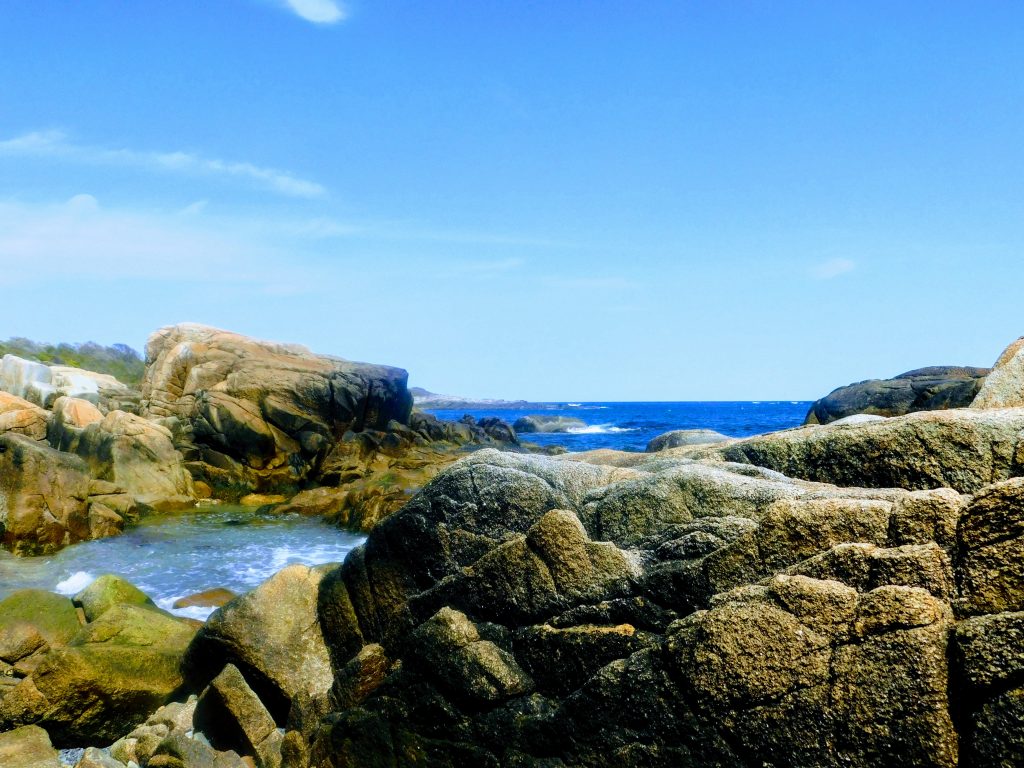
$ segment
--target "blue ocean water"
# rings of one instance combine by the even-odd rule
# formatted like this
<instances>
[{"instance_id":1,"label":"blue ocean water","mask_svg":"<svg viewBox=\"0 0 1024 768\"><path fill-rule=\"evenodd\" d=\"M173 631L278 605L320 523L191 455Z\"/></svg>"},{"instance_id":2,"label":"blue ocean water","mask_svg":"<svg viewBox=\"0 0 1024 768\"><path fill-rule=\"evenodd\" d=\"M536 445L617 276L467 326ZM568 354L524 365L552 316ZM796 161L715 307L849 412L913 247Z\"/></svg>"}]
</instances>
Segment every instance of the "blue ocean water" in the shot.
<instances>
[{"instance_id":1,"label":"blue ocean water","mask_svg":"<svg viewBox=\"0 0 1024 768\"><path fill-rule=\"evenodd\" d=\"M568 433L532 433L522 435L523 440L543 445L561 445L572 451L608 448L642 452L652 438L667 431L679 429L710 429L732 437L743 437L797 426L802 423L811 405L810 401L716 402L595 402L564 404L542 403L522 409L469 410L427 410L440 419L457 420L467 413L475 418L497 417L512 423L520 417L531 414L560 415L580 419L588 426Z\"/></svg>"}]
</instances>

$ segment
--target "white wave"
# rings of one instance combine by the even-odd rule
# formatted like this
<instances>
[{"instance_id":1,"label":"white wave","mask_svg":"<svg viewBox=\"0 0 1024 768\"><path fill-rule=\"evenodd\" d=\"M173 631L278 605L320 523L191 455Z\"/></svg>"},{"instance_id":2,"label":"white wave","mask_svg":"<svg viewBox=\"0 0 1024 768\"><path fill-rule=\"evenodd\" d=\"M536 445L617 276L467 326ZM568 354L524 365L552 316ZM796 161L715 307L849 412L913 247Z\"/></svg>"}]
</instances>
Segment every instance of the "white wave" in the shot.
<instances>
[{"instance_id":1,"label":"white wave","mask_svg":"<svg viewBox=\"0 0 1024 768\"><path fill-rule=\"evenodd\" d=\"M76 594L91 584L96 579L93 575L84 571L78 571L67 578L57 583L55 590L59 594L68 596Z\"/></svg>"},{"instance_id":2,"label":"white wave","mask_svg":"<svg viewBox=\"0 0 1024 768\"><path fill-rule=\"evenodd\" d=\"M173 604L183 596L175 596L167 598L159 599L155 601L159 607L177 616L193 619L201 621L206 621L217 608L212 606L190 606L182 608L173 608Z\"/></svg>"},{"instance_id":3,"label":"white wave","mask_svg":"<svg viewBox=\"0 0 1024 768\"><path fill-rule=\"evenodd\" d=\"M583 404L579 403L567 403L567 406L570 407L579 407Z\"/></svg>"},{"instance_id":4,"label":"white wave","mask_svg":"<svg viewBox=\"0 0 1024 768\"><path fill-rule=\"evenodd\" d=\"M619 427L609 424L601 424L597 425L589 425L585 427L573 428L568 429L568 433L573 434L599 434L620 433L636 431L636 428L627 428Z\"/></svg>"}]
</instances>

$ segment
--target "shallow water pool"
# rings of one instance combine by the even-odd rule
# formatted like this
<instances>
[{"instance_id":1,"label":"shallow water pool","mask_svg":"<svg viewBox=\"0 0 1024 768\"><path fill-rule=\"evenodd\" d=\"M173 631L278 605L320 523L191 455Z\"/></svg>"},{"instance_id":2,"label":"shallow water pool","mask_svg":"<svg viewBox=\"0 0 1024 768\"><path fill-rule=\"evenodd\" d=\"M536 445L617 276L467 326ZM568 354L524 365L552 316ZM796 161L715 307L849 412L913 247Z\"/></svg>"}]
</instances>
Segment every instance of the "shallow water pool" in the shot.
<instances>
[{"instance_id":1,"label":"shallow water pool","mask_svg":"<svg viewBox=\"0 0 1024 768\"><path fill-rule=\"evenodd\" d=\"M180 598L207 589L223 587L240 593L251 589L288 564L299 563L311 565L342 561L346 554L365 540L364 536L340 530L317 519L293 515L259 514L252 509L234 506L214 506L173 514L146 517L121 536L73 545L51 555L25 558L0 550L0 599L17 589L32 587L73 595L100 574L113 573L126 578L148 594L159 606L168 610ZM204 620L214 609L195 607L171 611L176 614Z\"/></svg>"}]
</instances>

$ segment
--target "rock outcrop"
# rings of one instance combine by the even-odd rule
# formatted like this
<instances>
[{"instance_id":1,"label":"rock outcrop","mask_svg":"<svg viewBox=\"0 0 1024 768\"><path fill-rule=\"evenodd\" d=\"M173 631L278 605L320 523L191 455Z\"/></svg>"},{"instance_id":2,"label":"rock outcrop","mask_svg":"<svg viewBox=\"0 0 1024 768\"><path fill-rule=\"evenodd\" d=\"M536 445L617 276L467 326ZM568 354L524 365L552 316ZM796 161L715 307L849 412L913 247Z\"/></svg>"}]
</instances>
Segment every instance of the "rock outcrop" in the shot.
<instances>
[{"instance_id":1,"label":"rock outcrop","mask_svg":"<svg viewBox=\"0 0 1024 768\"><path fill-rule=\"evenodd\" d=\"M196 629L188 622L170 616L159 610L132 586L109 577L107 581L86 590L80 597L85 608L82 624L72 600L43 592L23 591L0 602L0 652L11 666L8 682L0 686L0 731L29 724L41 726L57 746L78 746L112 741L123 735L126 727L143 720L172 696L183 684L179 666Z\"/></svg>"},{"instance_id":2,"label":"rock outcrop","mask_svg":"<svg viewBox=\"0 0 1024 768\"><path fill-rule=\"evenodd\" d=\"M734 439L713 430L701 429L688 429L686 430L675 430L661 434L651 440L646 447L646 452L651 453L671 448L694 445L712 444L726 442Z\"/></svg>"},{"instance_id":3,"label":"rock outcrop","mask_svg":"<svg viewBox=\"0 0 1024 768\"><path fill-rule=\"evenodd\" d=\"M538 414L525 416L516 420L513 426L517 433L567 433L573 430L586 428L587 424L578 418L555 415Z\"/></svg>"},{"instance_id":4,"label":"rock outcrop","mask_svg":"<svg viewBox=\"0 0 1024 768\"><path fill-rule=\"evenodd\" d=\"M888 417L905 415L914 412L968 407L980 392L990 369L964 366L935 366L906 372L891 379L873 379L838 388L812 405L805 420L806 424L826 424L856 414L870 414Z\"/></svg>"},{"instance_id":5,"label":"rock outcrop","mask_svg":"<svg viewBox=\"0 0 1024 768\"><path fill-rule=\"evenodd\" d=\"M1019 407L1024 406L1024 337L1021 337L1008 346L1001 355L979 391L970 406L977 409Z\"/></svg>"},{"instance_id":6,"label":"rock outcrop","mask_svg":"<svg viewBox=\"0 0 1024 768\"><path fill-rule=\"evenodd\" d=\"M342 360L313 354L301 346L266 342L203 326L188 324L161 329L151 336L146 347L147 368L142 387L144 416L173 419L180 423L179 443L189 446L187 453L193 473L216 486L241 485L252 491L296 484L306 479L345 431L385 430L389 422L408 423L412 401L406 386L408 374L399 369Z\"/></svg>"},{"instance_id":7,"label":"rock outcrop","mask_svg":"<svg viewBox=\"0 0 1024 768\"><path fill-rule=\"evenodd\" d=\"M230 686L241 703L250 689L270 712L288 702L280 751L286 768L392 765L871 766L896 762L925 766L1012 764L1020 757L1019 637L1024 630L1024 586L1014 565L1024 553L1024 481L1014 479L983 488L973 498L949 489L849 488L798 480L747 464L685 458L674 449L653 455L600 456L601 463L481 451L444 470L405 507L378 525L365 545L318 581L316 616L329 661L329 688L259 690L270 676L251 665ZM197 684L202 687L244 656L237 643L260 647L262 630L255 626L228 641L197 638L190 655L212 660ZM252 732L265 738L257 706L237 704L240 713L254 712Z\"/></svg>"},{"instance_id":8,"label":"rock outcrop","mask_svg":"<svg viewBox=\"0 0 1024 768\"><path fill-rule=\"evenodd\" d=\"M989 484L1024 473L1024 408L1018 409L958 409L918 413L877 421L846 425L809 426L748 438L720 447L674 450L693 457L713 457L765 467L792 477L847 486L880 487L899 487L913 489L948 487L964 493L972 493Z\"/></svg>"}]
</instances>

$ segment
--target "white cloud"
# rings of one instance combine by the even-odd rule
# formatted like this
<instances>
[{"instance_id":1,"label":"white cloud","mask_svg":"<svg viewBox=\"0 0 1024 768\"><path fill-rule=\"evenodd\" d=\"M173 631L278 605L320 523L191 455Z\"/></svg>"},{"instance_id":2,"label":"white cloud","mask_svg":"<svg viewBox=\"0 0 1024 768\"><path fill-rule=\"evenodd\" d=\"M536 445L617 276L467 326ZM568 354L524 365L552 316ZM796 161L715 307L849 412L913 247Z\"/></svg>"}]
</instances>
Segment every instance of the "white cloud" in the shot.
<instances>
[{"instance_id":1,"label":"white cloud","mask_svg":"<svg viewBox=\"0 0 1024 768\"><path fill-rule=\"evenodd\" d=\"M282 276L286 276L291 291L317 287L317 279L292 258L297 254L289 248L267 243L264 232L248 227L246 222L197 216L181 216L179 212L141 212L103 208L92 195L80 194L63 203L40 205L0 202L0 284L17 285L42 290L54 280L81 282L92 280L114 285L128 281L150 281L244 286L248 289L266 293L278 291Z\"/></svg>"},{"instance_id":2,"label":"white cloud","mask_svg":"<svg viewBox=\"0 0 1024 768\"><path fill-rule=\"evenodd\" d=\"M160 152L125 149L114 149L73 143L62 131L37 131L0 141L0 156L40 157L61 159L71 162L100 165L129 166L152 171L236 178L290 197L313 198L326 194L327 190L319 184L298 177L290 173L245 162L234 162L208 158L189 152Z\"/></svg>"},{"instance_id":3,"label":"white cloud","mask_svg":"<svg viewBox=\"0 0 1024 768\"><path fill-rule=\"evenodd\" d=\"M343 4L334 0L283 0L283 4L303 19L317 24L332 24L345 20L348 15Z\"/></svg>"},{"instance_id":4,"label":"white cloud","mask_svg":"<svg viewBox=\"0 0 1024 768\"><path fill-rule=\"evenodd\" d=\"M812 268L811 273L813 277L822 280L832 279L852 271L856 268L856 263L851 260L844 258L833 258L819 264Z\"/></svg>"}]
</instances>

